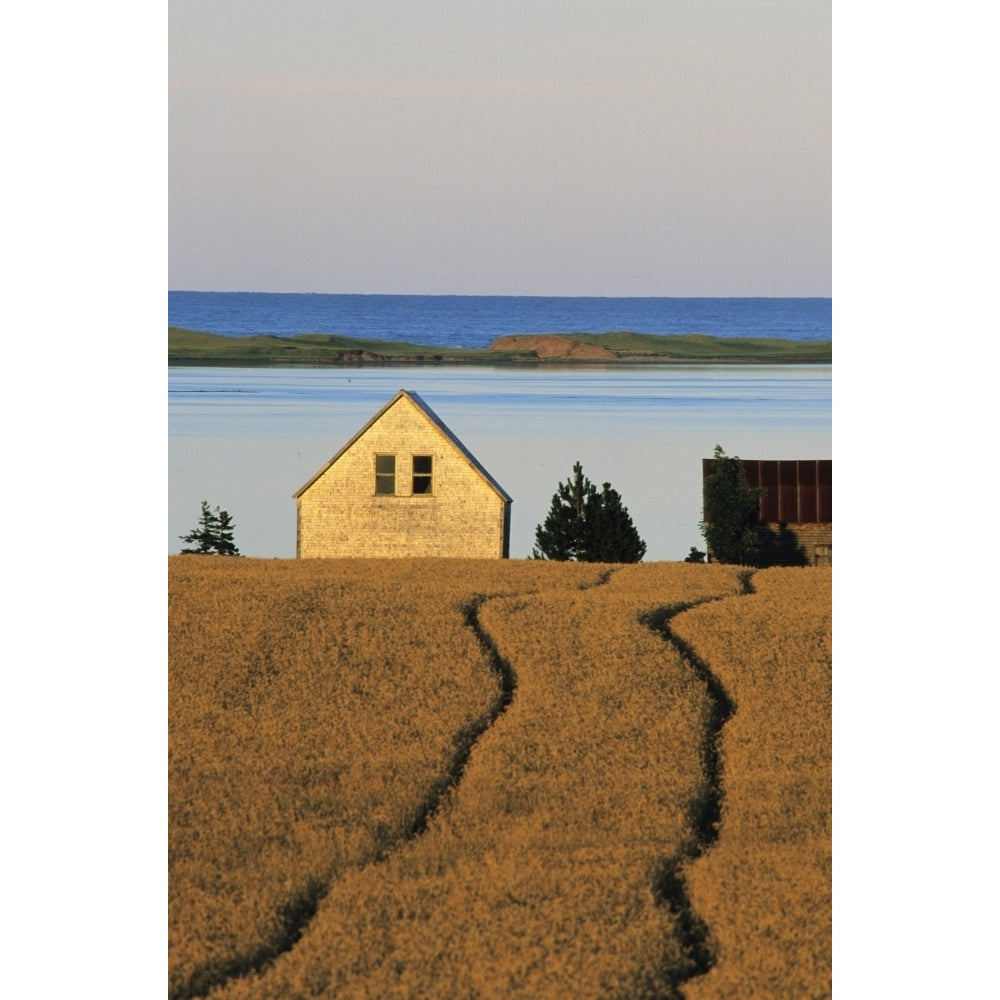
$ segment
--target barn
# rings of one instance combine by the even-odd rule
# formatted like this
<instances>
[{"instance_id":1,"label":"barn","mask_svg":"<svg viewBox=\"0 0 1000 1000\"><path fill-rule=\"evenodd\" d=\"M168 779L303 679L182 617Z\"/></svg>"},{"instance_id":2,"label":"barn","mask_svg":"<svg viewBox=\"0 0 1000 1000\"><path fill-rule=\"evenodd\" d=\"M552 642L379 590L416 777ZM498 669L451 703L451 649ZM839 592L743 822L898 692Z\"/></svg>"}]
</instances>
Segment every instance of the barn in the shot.
<instances>
[{"instance_id":1,"label":"barn","mask_svg":"<svg viewBox=\"0 0 1000 1000\"><path fill-rule=\"evenodd\" d=\"M297 504L297 557L400 557L423 556L489 558L508 558L511 498L417 393L400 389L293 497Z\"/></svg>"},{"instance_id":2,"label":"barn","mask_svg":"<svg viewBox=\"0 0 1000 1000\"><path fill-rule=\"evenodd\" d=\"M778 564L832 566L832 460L752 460L740 459L748 484L752 487L765 487L759 506L757 529L761 563L771 565ZM703 459L703 483L714 471L714 459Z\"/></svg>"}]
</instances>

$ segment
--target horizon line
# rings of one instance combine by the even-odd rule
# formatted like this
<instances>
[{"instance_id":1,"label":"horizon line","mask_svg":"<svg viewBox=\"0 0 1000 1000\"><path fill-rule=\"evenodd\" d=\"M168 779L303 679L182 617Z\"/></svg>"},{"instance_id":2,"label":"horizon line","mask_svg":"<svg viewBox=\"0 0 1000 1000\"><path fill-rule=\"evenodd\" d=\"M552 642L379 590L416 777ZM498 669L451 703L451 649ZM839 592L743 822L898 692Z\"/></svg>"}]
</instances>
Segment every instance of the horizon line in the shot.
<instances>
[{"instance_id":1,"label":"horizon line","mask_svg":"<svg viewBox=\"0 0 1000 1000\"><path fill-rule=\"evenodd\" d=\"M167 293L194 294L302 295L357 297L423 297L446 298L575 298L598 299L815 299L832 301L832 294L822 295L779 295L775 294L761 295L742 295L738 294L718 295L636 294L617 295L601 294L588 295L551 293L524 293L406 292L330 292L308 291L280 291L253 289L202 289L168 288Z\"/></svg>"}]
</instances>

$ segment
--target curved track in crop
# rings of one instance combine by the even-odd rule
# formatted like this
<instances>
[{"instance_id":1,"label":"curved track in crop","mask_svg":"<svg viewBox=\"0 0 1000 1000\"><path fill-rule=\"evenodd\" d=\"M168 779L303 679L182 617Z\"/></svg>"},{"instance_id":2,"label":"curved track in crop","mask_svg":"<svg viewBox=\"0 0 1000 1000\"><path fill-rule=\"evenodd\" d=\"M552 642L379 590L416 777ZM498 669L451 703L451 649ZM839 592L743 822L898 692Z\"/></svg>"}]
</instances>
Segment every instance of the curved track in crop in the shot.
<instances>
[{"instance_id":1,"label":"curved track in crop","mask_svg":"<svg viewBox=\"0 0 1000 1000\"><path fill-rule=\"evenodd\" d=\"M704 778L699 795L690 803L689 821L697 839L693 847L663 861L655 872L651 888L658 903L668 909L676 923L686 960L677 968L666 971L671 990L662 1000L681 1000L680 985L708 971L716 961L708 942L708 929L692 907L682 875L683 866L697 858L716 841L721 811L722 777L718 746L720 731L735 709L718 679L690 647L674 635L669 624L674 617L702 603L729 598L710 597L698 601L666 607L644 616L639 620L673 646L695 675L706 685L711 706L700 749ZM480 623L480 609L494 595L475 595L462 609L465 626L474 634L498 680L500 690L488 713L455 735L455 753L446 772L429 790L403 837L382 847L371 863L382 863L395 848L424 834L433 815L460 784L473 749L486 732L496 725L513 701L517 690L517 675L511 663L502 656L494 639ZM305 933L332 885L315 878L303 894L287 903L282 912L282 935L254 953L236 958L222 969L196 973L182 988L172 991L169 1000L194 1000L231 981L262 972L295 947ZM607 584L615 570L611 568L581 590ZM752 592L749 572L743 576L743 594Z\"/></svg>"},{"instance_id":2,"label":"curved track in crop","mask_svg":"<svg viewBox=\"0 0 1000 1000\"><path fill-rule=\"evenodd\" d=\"M699 605L733 598L708 598L700 601L663 608L639 619L675 648L683 660L706 686L710 702L710 710L700 749L705 780L701 795L691 803L690 821L697 837L693 847L663 861L654 879L653 890L657 899L670 910L676 919L687 963L670 974L673 990L665 1000L680 1000L679 988L684 982L709 972L717 959L709 942L709 930L692 905L681 869L702 855L718 839L723 792L722 767L719 749L722 728L735 711L735 706L720 681L689 644L674 634L670 623L675 617ZM741 574L741 596L753 593L752 572Z\"/></svg>"},{"instance_id":3,"label":"curved track in crop","mask_svg":"<svg viewBox=\"0 0 1000 1000\"><path fill-rule=\"evenodd\" d=\"M493 640L480 624L478 611L489 596L476 594L462 609L465 626L473 633L499 683L500 692L487 713L455 735L455 753L445 774L431 787L427 796L417 808L413 820L404 836L383 845L371 862L376 864L384 860L392 850L424 833L430 819L447 795L458 786L473 748L482 735L493 726L512 702L516 687L516 676L510 664L500 654ZM318 878L310 880L305 891L287 902L281 912L282 933L278 937L252 953L236 957L221 967L197 970L184 985L169 992L169 1000L196 1000L234 980L264 971L281 956L291 951L306 932L331 884ZM598 586L610 578L612 571L607 571L591 586Z\"/></svg>"}]
</instances>

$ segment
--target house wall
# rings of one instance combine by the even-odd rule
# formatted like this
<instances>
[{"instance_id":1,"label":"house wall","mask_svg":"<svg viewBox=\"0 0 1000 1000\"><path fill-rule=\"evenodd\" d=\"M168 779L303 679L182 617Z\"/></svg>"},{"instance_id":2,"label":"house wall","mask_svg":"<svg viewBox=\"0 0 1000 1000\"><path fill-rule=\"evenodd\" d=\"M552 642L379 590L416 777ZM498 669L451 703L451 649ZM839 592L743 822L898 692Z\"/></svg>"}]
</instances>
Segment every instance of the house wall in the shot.
<instances>
[{"instance_id":1,"label":"house wall","mask_svg":"<svg viewBox=\"0 0 1000 1000\"><path fill-rule=\"evenodd\" d=\"M298 499L298 557L386 557L425 556L500 558L508 557L509 506L442 432L405 398L396 402L327 469ZM375 495L375 455L393 453L396 457L396 495ZM411 456L430 454L433 458L432 494L411 495Z\"/></svg>"}]
</instances>

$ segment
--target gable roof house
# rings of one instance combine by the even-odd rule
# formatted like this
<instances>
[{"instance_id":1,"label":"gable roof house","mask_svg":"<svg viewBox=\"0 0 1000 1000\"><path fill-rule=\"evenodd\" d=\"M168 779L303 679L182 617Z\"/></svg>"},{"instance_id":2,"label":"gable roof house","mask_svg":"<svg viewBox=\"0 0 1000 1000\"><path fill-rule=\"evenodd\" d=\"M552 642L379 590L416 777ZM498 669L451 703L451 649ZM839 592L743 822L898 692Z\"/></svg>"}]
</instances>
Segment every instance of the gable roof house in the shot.
<instances>
[{"instance_id":1,"label":"gable roof house","mask_svg":"<svg viewBox=\"0 0 1000 1000\"><path fill-rule=\"evenodd\" d=\"M417 393L400 390L293 496L297 504L297 557L397 557L420 556L508 558L511 498Z\"/></svg>"}]
</instances>

